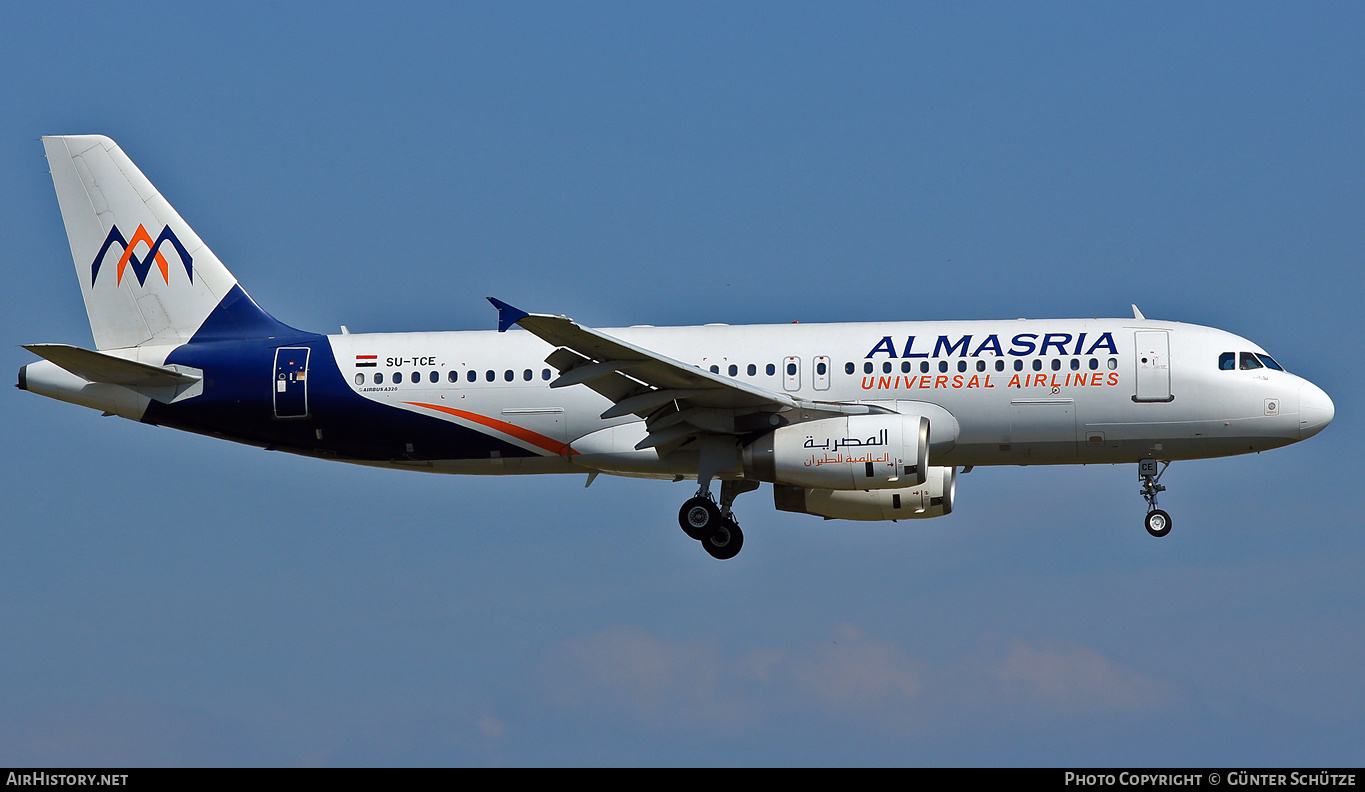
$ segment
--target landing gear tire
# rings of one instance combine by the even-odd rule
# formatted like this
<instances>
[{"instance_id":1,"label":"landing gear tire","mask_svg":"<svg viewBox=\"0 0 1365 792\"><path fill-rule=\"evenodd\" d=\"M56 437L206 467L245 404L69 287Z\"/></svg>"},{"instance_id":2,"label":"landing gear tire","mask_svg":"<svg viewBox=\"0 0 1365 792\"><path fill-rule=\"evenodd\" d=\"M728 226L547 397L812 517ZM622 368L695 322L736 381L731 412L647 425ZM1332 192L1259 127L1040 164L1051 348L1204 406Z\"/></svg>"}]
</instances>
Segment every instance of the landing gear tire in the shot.
<instances>
[{"instance_id":1,"label":"landing gear tire","mask_svg":"<svg viewBox=\"0 0 1365 792\"><path fill-rule=\"evenodd\" d=\"M724 519L717 524L716 529L705 539L700 541L708 554L717 559L722 560L730 559L736 556L742 548L743 542L743 534L738 525L732 520Z\"/></svg>"},{"instance_id":2,"label":"landing gear tire","mask_svg":"<svg viewBox=\"0 0 1365 792\"><path fill-rule=\"evenodd\" d=\"M723 522L721 511L714 501L706 497L698 496L690 499L683 504L679 513L679 523L681 528L690 538L700 541L705 541L712 535Z\"/></svg>"},{"instance_id":3,"label":"landing gear tire","mask_svg":"<svg viewBox=\"0 0 1365 792\"><path fill-rule=\"evenodd\" d=\"M1160 538L1165 536L1170 532L1172 525L1171 519L1168 513L1160 509L1154 509L1148 513L1145 519L1145 527L1147 531L1151 536Z\"/></svg>"}]
</instances>

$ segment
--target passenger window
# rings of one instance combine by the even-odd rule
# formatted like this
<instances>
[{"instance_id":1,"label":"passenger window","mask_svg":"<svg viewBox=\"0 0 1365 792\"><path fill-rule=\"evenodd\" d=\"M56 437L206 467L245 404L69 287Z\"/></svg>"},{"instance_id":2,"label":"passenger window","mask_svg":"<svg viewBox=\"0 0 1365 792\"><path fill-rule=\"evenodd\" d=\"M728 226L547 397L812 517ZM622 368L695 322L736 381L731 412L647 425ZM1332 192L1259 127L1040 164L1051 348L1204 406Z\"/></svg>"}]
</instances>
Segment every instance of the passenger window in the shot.
<instances>
[{"instance_id":1,"label":"passenger window","mask_svg":"<svg viewBox=\"0 0 1365 792\"><path fill-rule=\"evenodd\" d=\"M709 369L711 373L715 374L719 374L719 367L715 365L711 365Z\"/></svg>"},{"instance_id":2,"label":"passenger window","mask_svg":"<svg viewBox=\"0 0 1365 792\"><path fill-rule=\"evenodd\" d=\"M1223 352L1219 358L1219 370L1236 370L1236 354L1232 352Z\"/></svg>"},{"instance_id":3,"label":"passenger window","mask_svg":"<svg viewBox=\"0 0 1365 792\"><path fill-rule=\"evenodd\" d=\"M472 383L477 381L477 372L473 370L470 370L467 375L467 380Z\"/></svg>"},{"instance_id":4,"label":"passenger window","mask_svg":"<svg viewBox=\"0 0 1365 792\"><path fill-rule=\"evenodd\" d=\"M1070 361L1070 370L1076 371L1080 369L1080 360L1077 358L1072 358Z\"/></svg>"},{"instance_id":5,"label":"passenger window","mask_svg":"<svg viewBox=\"0 0 1365 792\"><path fill-rule=\"evenodd\" d=\"M825 362L821 362L817 364L817 374L824 376L827 372L827 366Z\"/></svg>"},{"instance_id":6,"label":"passenger window","mask_svg":"<svg viewBox=\"0 0 1365 792\"><path fill-rule=\"evenodd\" d=\"M901 365L901 369L902 373L909 373L912 367L910 361L903 361Z\"/></svg>"},{"instance_id":7,"label":"passenger window","mask_svg":"<svg viewBox=\"0 0 1365 792\"><path fill-rule=\"evenodd\" d=\"M415 384L420 383L421 379L421 375L420 372L414 371L411 374L411 382Z\"/></svg>"},{"instance_id":8,"label":"passenger window","mask_svg":"<svg viewBox=\"0 0 1365 792\"><path fill-rule=\"evenodd\" d=\"M949 366L947 361L940 361L939 366L939 371L942 373L947 372Z\"/></svg>"},{"instance_id":9,"label":"passenger window","mask_svg":"<svg viewBox=\"0 0 1365 792\"><path fill-rule=\"evenodd\" d=\"M757 369L756 365L751 363L752 364L748 364L746 371L748 376L755 376L757 373Z\"/></svg>"},{"instance_id":10,"label":"passenger window","mask_svg":"<svg viewBox=\"0 0 1365 792\"><path fill-rule=\"evenodd\" d=\"M998 372L1003 372L1005 368L1005 361L1000 359L995 360L995 370Z\"/></svg>"},{"instance_id":11,"label":"passenger window","mask_svg":"<svg viewBox=\"0 0 1365 792\"><path fill-rule=\"evenodd\" d=\"M1015 371L1022 371L1024 365L1022 360L1016 359L1013 366Z\"/></svg>"},{"instance_id":12,"label":"passenger window","mask_svg":"<svg viewBox=\"0 0 1365 792\"><path fill-rule=\"evenodd\" d=\"M546 381L550 380L551 376L551 370L547 368L542 370L541 376L542 380Z\"/></svg>"},{"instance_id":13,"label":"passenger window","mask_svg":"<svg viewBox=\"0 0 1365 792\"><path fill-rule=\"evenodd\" d=\"M870 361L864 363L864 374L873 374L873 365Z\"/></svg>"},{"instance_id":14,"label":"passenger window","mask_svg":"<svg viewBox=\"0 0 1365 792\"><path fill-rule=\"evenodd\" d=\"M855 370L855 364L851 362L847 362L845 368L846 374L850 375L854 374Z\"/></svg>"},{"instance_id":15,"label":"passenger window","mask_svg":"<svg viewBox=\"0 0 1365 792\"><path fill-rule=\"evenodd\" d=\"M514 372L511 370L505 370L504 377L505 381L510 382L514 381Z\"/></svg>"},{"instance_id":16,"label":"passenger window","mask_svg":"<svg viewBox=\"0 0 1365 792\"><path fill-rule=\"evenodd\" d=\"M930 364L926 361L922 361L920 367L921 373L928 373L930 370Z\"/></svg>"},{"instance_id":17,"label":"passenger window","mask_svg":"<svg viewBox=\"0 0 1365 792\"><path fill-rule=\"evenodd\" d=\"M1240 368L1243 370L1250 370L1264 367L1253 353L1245 352L1240 352Z\"/></svg>"},{"instance_id":18,"label":"passenger window","mask_svg":"<svg viewBox=\"0 0 1365 792\"><path fill-rule=\"evenodd\" d=\"M733 377L738 374L738 369L737 365L731 364L728 368L728 372L729 376Z\"/></svg>"},{"instance_id":19,"label":"passenger window","mask_svg":"<svg viewBox=\"0 0 1365 792\"><path fill-rule=\"evenodd\" d=\"M1061 369L1061 360L1058 358L1053 358L1051 362L1050 366L1053 371L1057 371Z\"/></svg>"},{"instance_id":20,"label":"passenger window","mask_svg":"<svg viewBox=\"0 0 1365 792\"><path fill-rule=\"evenodd\" d=\"M967 361L958 361L958 372L965 372L967 369Z\"/></svg>"},{"instance_id":21,"label":"passenger window","mask_svg":"<svg viewBox=\"0 0 1365 792\"><path fill-rule=\"evenodd\" d=\"M1032 362L1032 367L1034 371L1040 371L1042 368L1042 363L1041 359L1034 359Z\"/></svg>"},{"instance_id":22,"label":"passenger window","mask_svg":"<svg viewBox=\"0 0 1365 792\"><path fill-rule=\"evenodd\" d=\"M1108 369L1112 371L1117 369L1118 365L1118 362L1116 358L1108 358L1107 365Z\"/></svg>"},{"instance_id":23,"label":"passenger window","mask_svg":"<svg viewBox=\"0 0 1365 792\"><path fill-rule=\"evenodd\" d=\"M492 370L487 370L485 378L487 382L494 382L496 378L496 373Z\"/></svg>"},{"instance_id":24,"label":"passenger window","mask_svg":"<svg viewBox=\"0 0 1365 792\"><path fill-rule=\"evenodd\" d=\"M373 380L374 384L378 385L383 383L383 374L379 373L374 373Z\"/></svg>"},{"instance_id":25,"label":"passenger window","mask_svg":"<svg viewBox=\"0 0 1365 792\"><path fill-rule=\"evenodd\" d=\"M786 371L787 375L792 376L796 375L797 371L797 367L795 363L789 363L786 367Z\"/></svg>"},{"instance_id":26,"label":"passenger window","mask_svg":"<svg viewBox=\"0 0 1365 792\"><path fill-rule=\"evenodd\" d=\"M982 372L986 371L986 362L983 360L978 360L976 367L977 371Z\"/></svg>"},{"instance_id":27,"label":"passenger window","mask_svg":"<svg viewBox=\"0 0 1365 792\"><path fill-rule=\"evenodd\" d=\"M766 365L765 371L767 375L771 376L775 374L776 368L774 364L770 363Z\"/></svg>"},{"instance_id":28,"label":"passenger window","mask_svg":"<svg viewBox=\"0 0 1365 792\"><path fill-rule=\"evenodd\" d=\"M1088 361L1088 368L1093 371L1099 368L1099 360L1091 357Z\"/></svg>"},{"instance_id":29,"label":"passenger window","mask_svg":"<svg viewBox=\"0 0 1365 792\"><path fill-rule=\"evenodd\" d=\"M523 373L523 380L528 382L532 380L533 376L533 371L530 369L525 369Z\"/></svg>"},{"instance_id":30,"label":"passenger window","mask_svg":"<svg viewBox=\"0 0 1365 792\"><path fill-rule=\"evenodd\" d=\"M429 381L434 384L439 382L439 371L431 371L429 377Z\"/></svg>"},{"instance_id":31,"label":"passenger window","mask_svg":"<svg viewBox=\"0 0 1365 792\"><path fill-rule=\"evenodd\" d=\"M355 385L363 385L365 378L363 373L357 373L355 377Z\"/></svg>"},{"instance_id":32,"label":"passenger window","mask_svg":"<svg viewBox=\"0 0 1365 792\"><path fill-rule=\"evenodd\" d=\"M887 374L891 373L892 369L892 364L888 361L883 363L883 373L887 373Z\"/></svg>"},{"instance_id":33,"label":"passenger window","mask_svg":"<svg viewBox=\"0 0 1365 792\"><path fill-rule=\"evenodd\" d=\"M457 371L452 370L448 372L448 380L450 383L454 383L458 382L459 376Z\"/></svg>"}]
</instances>

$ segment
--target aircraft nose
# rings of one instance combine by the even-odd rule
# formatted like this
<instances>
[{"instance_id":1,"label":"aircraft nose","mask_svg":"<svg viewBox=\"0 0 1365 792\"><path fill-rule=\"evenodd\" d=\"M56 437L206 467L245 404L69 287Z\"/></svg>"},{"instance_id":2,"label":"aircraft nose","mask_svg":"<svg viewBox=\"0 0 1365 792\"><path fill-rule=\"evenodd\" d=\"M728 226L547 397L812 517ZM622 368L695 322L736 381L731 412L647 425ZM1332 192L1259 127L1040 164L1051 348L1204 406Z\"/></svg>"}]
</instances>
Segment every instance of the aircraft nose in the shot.
<instances>
[{"instance_id":1,"label":"aircraft nose","mask_svg":"<svg viewBox=\"0 0 1365 792\"><path fill-rule=\"evenodd\" d=\"M1300 439L1305 439L1322 431L1334 419L1334 405L1329 396L1320 388L1310 382L1304 382L1299 390L1300 413Z\"/></svg>"}]
</instances>

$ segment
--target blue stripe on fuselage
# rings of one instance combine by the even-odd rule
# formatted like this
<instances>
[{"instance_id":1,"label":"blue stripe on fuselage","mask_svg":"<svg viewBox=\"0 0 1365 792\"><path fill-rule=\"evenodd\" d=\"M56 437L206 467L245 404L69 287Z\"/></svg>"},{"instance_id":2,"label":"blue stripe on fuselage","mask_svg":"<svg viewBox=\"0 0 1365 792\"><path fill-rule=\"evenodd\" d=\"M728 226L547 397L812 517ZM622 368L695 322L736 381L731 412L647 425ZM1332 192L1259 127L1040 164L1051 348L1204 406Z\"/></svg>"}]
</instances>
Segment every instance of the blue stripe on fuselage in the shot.
<instances>
[{"instance_id":1,"label":"blue stripe on fuselage","mask_svg":"<svg viewBox=\"0 0 1365 792\"><path fill-rule=\"evenodd\" d=\"M262 311L239 287L234 287L191 340L172 352L166 362L204 371L204 393L173 405L152 401L143 417L144 422L292 452L358 461L486 459L536 456L535 453L461 425L372 401L355 393L342 377L327 337L290 328ZM307 375L308 417L280 420L274 417L274 351L281 347L307 347L311 350Z\"/></svg>"}]
</instances>

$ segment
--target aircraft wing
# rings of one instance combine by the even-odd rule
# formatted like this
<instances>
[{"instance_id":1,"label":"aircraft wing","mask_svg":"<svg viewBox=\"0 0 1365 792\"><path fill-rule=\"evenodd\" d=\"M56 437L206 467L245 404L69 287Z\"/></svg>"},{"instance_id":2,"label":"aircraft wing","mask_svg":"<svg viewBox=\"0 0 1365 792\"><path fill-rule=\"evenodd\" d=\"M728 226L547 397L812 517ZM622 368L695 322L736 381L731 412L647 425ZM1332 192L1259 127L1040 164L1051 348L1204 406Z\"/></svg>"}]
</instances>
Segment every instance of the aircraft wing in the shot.
<instances>
[{"instance_id":1,"label":"aircraft wing","mask_svg":"<svg viewBox=\"0 0 1365 792\"><path fill-rule=\"evenodd\" d=\"M716 374L585 327L564 316L529 314L490 296L489 300L499 311L499 332L516 324L559 349L546 359L561 375L549 385L553 388L584 384L615 402L600 417L607 419L633 414L646 419L650 434L637 448L676 446L698 433L740 434L786 423L840 415L889 411L865 405L808 401Z\"/></svg>"}]
</instances>

